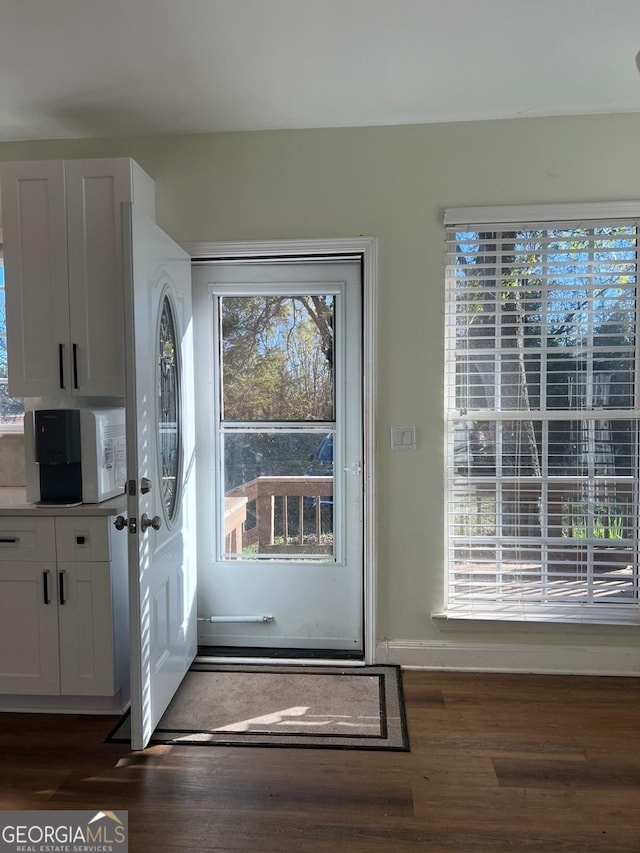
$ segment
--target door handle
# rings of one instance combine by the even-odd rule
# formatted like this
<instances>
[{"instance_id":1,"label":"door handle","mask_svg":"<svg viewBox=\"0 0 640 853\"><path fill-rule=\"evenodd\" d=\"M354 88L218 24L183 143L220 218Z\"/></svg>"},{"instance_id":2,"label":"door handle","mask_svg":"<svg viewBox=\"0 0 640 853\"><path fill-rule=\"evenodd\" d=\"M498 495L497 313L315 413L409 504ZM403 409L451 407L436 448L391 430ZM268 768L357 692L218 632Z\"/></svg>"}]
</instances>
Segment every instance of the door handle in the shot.
<instances>
[{"instance_id":1,"label":"door handle","mask_svg":"<svg viewBox=\"0 0 640 853\"><path fill-rule=\"evenodd\" d=\"M362 466L358 461L352 465L344 468L344 473L352 473L358 476L362 473Z\"/></svg>"},{"instance_id":2,"label":"door handle","mask_svg":"<svg viewBox=\"0 0 640 853\"><path fill-rule=\"evenodd\" d=\"M115 519L113 523L116 529L121 532L127 526L130 534L135 534L137 531L137 525L135 516L128 519L121 515L118 515Z\"/></svg>"},{"instance_id":3,"label":"door handle","mask_svg":"<svg viewBox=\"0 0 640 853\"><path fill-rule=\"evenodd\" d=\"M151 527L155 530L159 530L162 524L161 518L157 515L150 519L146 513L141 516L141 526L143 531Z\"/></svg>"},{"instance_id":4,"label":"door handle","mask_svg":"<svg viewBox=\"0 0 640 853\"><path fill-rule=\"evenodd\" d=\"M140 482L140 490L141 494L147 494L151 490L152 484L150 479L143 477Z\"/></svg>"},{"instance_id":5,"label":"door handle","mask_svg":"<svg viewBox=\"0 0 640 853\"><path fill-rule=\"evenodd\" d=\"M65 571L60 571L58 576L59 584L59 604L62 605L66 604L65 592L64 585L64 579Z\"/></svg>"}]
</instances>

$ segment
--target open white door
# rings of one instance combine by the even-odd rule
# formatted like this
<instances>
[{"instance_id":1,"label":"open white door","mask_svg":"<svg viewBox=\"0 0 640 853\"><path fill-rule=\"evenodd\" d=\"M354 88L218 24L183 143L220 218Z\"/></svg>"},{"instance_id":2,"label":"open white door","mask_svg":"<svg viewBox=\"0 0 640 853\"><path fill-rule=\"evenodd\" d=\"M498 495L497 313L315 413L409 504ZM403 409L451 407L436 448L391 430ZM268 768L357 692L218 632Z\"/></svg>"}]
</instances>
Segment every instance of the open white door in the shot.
<instances>
[{"instance_id":1,"label":"open white door","mask_svg":"<svg viewBox=\"0 0 640 853\"><path fill-rule=\"evenodd\" d=\"M126 304L127 424L127 524L129 567L131 658L131 747L143 750L196 654L196 581L193 374L190 257L151 221L128 203L123 206Z\"/></svg>"}]
</instances>

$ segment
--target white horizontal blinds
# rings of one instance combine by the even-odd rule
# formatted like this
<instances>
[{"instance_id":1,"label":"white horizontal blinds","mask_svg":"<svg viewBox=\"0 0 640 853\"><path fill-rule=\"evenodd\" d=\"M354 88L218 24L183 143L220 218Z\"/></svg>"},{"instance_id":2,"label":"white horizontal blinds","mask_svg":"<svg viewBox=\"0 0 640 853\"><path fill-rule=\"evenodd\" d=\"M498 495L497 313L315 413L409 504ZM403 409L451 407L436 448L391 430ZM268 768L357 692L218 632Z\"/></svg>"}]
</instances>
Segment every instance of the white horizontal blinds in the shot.
<instances>
[{"instance_id":1,"label":"white horizontal blinds","mask_svg":"<svg viewBox=\"0 0 640 853\"><path fill-rule=\"evenodd\" d=\"M446 339L448 608L471 610L491 606L590 605L635 605L638 600L638 497L637 242L638 220L624 219L505 224L447 225L447 332Z\"/></svg>"}]
</instances>

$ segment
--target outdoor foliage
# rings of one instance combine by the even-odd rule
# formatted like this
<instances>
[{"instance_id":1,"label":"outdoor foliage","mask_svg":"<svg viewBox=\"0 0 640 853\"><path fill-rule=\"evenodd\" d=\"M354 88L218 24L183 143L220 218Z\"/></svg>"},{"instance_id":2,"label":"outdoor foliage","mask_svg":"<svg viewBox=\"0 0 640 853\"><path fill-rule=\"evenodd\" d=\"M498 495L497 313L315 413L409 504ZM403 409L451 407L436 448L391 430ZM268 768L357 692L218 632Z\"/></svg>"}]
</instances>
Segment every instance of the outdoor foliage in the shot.
<instances>
[{"instance_id":1,"label":"outdoor foliage","mask_svg":"<svg viewBox=\"0 0 640 853\"><path fill-rule=\"evenodd\" d=\"M333 296L256 296L246 297L232 296L221 299L223 420L256 421L329 421L333 419Z\"/></svg>"}]
</instances>

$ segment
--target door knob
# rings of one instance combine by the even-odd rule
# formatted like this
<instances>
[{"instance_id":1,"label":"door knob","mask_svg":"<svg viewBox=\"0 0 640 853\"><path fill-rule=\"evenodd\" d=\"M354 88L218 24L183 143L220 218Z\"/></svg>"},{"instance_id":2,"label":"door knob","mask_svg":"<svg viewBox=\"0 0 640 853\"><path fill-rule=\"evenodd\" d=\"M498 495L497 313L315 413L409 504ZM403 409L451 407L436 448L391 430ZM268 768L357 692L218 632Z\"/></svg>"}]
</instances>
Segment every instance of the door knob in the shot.
<instances>
[{"instance_id":1,"label":"door knob","mask_svg":"<svg viewBox=\"0 0 640 853\"><path fill-rule=\"evenodd\" d=\"M124 516L120 515L116 517L113 523L117 530L121 531L127 526L130 534L137 534L137 525L135 516L128 519L124 518Z\"/></svg>"},{"instance_id":2,"label":"door knob","mask_svg":"<svg viewBox=\"0 0 640 853\"><path fill-rule=\"evenodd\" d=\"M151 482L147 477L143 477L140 482L140 490L141 494L146 494L150 491L152 484Z\"/></svg>"},{"instance_id":3,"label":"door knob","mask_svg":"<svg viewBox=\"0 0 640 853\"><path fill-rule=\"evenodd\" d=\"M157 515L150 519L146 513L141 517L141 526L143 531L151 527L155 530L159 530L162 524L161 518Z\"/></svg>"}]
</instances>

